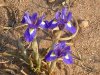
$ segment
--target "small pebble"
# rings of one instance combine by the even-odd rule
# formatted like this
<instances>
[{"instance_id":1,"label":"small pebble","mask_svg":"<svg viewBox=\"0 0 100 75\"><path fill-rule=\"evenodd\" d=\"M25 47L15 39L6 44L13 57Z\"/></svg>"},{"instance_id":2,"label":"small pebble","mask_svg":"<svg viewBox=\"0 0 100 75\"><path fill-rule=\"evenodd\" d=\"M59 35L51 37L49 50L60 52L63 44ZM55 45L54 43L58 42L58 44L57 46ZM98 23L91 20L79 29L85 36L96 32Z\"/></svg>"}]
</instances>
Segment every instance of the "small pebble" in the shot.
<instances>
[{"instance_id":1,"label":"small pebble","mask_svg":"<svg viewBox=\"0 0 100 75\"><path fill-rule=\"evenodd\" d=\"M51 2L55 2L55 0L48 0L48 2L53 3Z\"/></svg>"},{"instance_id":2,"label":"small pebble","mask_svg":"<svg viewBox=\"0 0 100 75\"><path fill-rule=\"evenodd\" d=\"M88 21L85 20L81 22L80 25L81 28L85 28L89 27L89 25Z\"/></svg>"},{"instance_id":3,"label":"small pebble","mask_svg":"<svg viewBox=\"0 0 100 75\"><path fill-rule=\"evenodd\" d=\"M67 2L62 2L63 7L66 3Z\"/></svg>"}]
</instances>

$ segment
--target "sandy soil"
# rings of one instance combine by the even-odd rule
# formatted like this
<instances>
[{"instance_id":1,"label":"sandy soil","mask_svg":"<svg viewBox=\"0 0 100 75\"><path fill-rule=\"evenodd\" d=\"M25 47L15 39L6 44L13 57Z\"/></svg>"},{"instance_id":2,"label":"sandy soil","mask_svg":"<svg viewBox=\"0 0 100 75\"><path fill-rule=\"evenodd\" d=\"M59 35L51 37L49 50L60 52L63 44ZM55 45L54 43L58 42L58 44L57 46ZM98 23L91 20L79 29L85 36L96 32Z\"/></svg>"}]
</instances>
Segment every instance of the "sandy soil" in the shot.
<instances>
[{"instance_id":1,"label":"sandy soil","mask_svg":"<svg viewBox=\"0 0 100 75\"><path fill-rule=\"evenodd\" d=\"M86 20L89 22L89 26L90 27L84 28L81 27L77 36L71 41L75 44L73 46L72 44L72 48L73 54L74 54L82 59L83 60L79 60L75 59L75 63L71 65L66 65L61 62L62 63L57 63L58 67L55 72L54 75L100 75L100 0L77 0L73 5L73 7L71 7L71 11L72 11L74 16L75 16L77 20ZM38 12L39 14L40 15L44 13L46 13L47 17L46 17L49 21L52 17L53 19L54 12L49 9L46 9L50 6L51 6L55 5L53 4L52 3L48 5L45 1L45 0L8 0L0 0L0 4L4 4L9 6L11 8L8 8L11 11L7 11L7 8L6 8L0 7L0 53L2 53L6 51L9 52L16 52L17 54L18 50L20 53L20 49L19 51L18 46L17 38L18 40L18 35L22 36L22 35L25 30L25 28L19 28L19 29L14 31L12 30L3 30L3 27L7 26L8 27L15 27L21 25L20 22L22 18L23 13L27 10L28 11L32 14L34 12ZM18 64L18 62L19 60L12 57L2 58L4 57L0 56L0 61L9 61L9 63L5 64L0 64L0 75L23 75L21 71L22 69L21 64ZM8 70L6 69L11 68L11 71L6 71L9 73L6 73L1 69ZM56 6L52 8L54 9L61 8L61 6ZM28 72L28 75L34 75L32 74ZM46 41L43 45L45 48L45 46ZM8 15L9 13L13 15ZM12 11L13 9L13 13ZM11 67L12 66L14 67Z\"/></svg>"}]
</instances>

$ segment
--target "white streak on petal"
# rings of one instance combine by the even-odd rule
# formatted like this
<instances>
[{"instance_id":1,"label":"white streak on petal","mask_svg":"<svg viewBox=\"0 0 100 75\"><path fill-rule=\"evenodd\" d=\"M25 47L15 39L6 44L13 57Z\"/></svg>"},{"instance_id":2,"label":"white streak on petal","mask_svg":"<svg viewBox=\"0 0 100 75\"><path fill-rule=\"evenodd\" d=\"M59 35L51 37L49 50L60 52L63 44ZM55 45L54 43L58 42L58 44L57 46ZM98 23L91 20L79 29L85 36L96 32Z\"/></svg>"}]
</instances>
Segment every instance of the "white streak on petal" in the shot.
<instances>
[{"instance_id":1,"label":"white streak on petal","mask_svg":"<svg viewBox=\"0 0 100 75\"><path fill-rule=\"evenodd\" d=\"M56 24L58 22L54 21L53 20L52 24Z\"/></svg>"},{"instance_id":2,"label":"white streak on petal","mask_svg":"<svg viewBox=\"0 0 100 75\"><path fill-rule=\"evenodd\" d=\"M68 27L72 28L70 27L72 27L71 22L69 22L67 23Z\"/></svg>"},{"instance_id":3,"label":"white streak on petal","mask_svg":"<svg viewBox=\"0 0 100 75\"><path fill-rule=\"evenodd\" d=\"M41 25L45 25L45 22L43 21L42 20Z\"/></svg>"},{"instance_id":4,"label":"white streak on petal","mask_svg":"<svg viewBox=\"0 0 100 75\"><path fill-rule=\"evenodd\" d=\"M24 16L25 20L30 24L32 24L32 23L29 17Z\"/></svg>"},{"instance_id":5,"label":"white streak on petal","mask_svg":"<svg viewBox=\"0 0 100 75\"><path fill-rule=\"evenodd\" d=\"M57 56L53 53L49 56L52 57Z\"/></svg>"},{"instance_id":6,"label":"white streak on petal","mask_svg":"<svg viewBox=\"0 0 100 75\"><path fill-rule=\"evenodd\" d=\"M30 29L29 31L30 35L34 32L34 29Z\"/></svg>"},{"instance_id":7,"label":"white streak on petal","mask_svg":"<svg viewBox=\"0 0 100 75\"><path fill-rule=\"evenodd\" d=\"M63 20L64 18L64 14L62 18Z\"/></svg>"},{"instance_id":8,"label":"white streak on petal","mask_svg":"<svg viewBox=\"0 0 100 75\"><path fill-rule=\"evenodd\" d=\"M67 59L69 59L68 53L65 57Z\"/></svg>"}]
</instances>

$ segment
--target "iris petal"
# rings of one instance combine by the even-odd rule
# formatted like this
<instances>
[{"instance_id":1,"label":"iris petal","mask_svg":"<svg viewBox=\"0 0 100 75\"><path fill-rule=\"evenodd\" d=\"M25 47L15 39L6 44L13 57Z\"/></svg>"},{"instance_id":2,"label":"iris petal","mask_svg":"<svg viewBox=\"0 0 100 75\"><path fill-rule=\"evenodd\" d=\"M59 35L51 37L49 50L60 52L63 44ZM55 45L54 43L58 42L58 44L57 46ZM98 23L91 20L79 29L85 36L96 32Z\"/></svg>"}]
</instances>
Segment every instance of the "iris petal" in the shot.
<instances>
[{"instance_id":1,"label":"iris petal","mask_svg":"<svg viewBox=\"0 0 100 75\"><path fill-rule=\"evenodd\" d=\"M59 43L54 45L54 49L62 49L66 47L66 45L65 41L63 41Z\"/></svg>"},{"instance_id":2,"label":"iris petal","mask_svg":"<svg viewBox=\"0 0 100 75\"><path fill-rule=\"evenodd\" d=\"M40 26L40 24L41 24L43 19L41 18L40 18L37 20L36 27Z\"/></svg>"},{"instance_id":3,"label":"iris petal","mask_svg":"<svg viewBox=\"0 0 100 75\"><path fill-rule=\"evenodd\" d=\"M68 64L72 64L73 62L72 56L70 54L66 54L68 55L64 56L63 61L64 63Z\"/></svg>"},{"instance_id":4,"label":"iris petal","mask_svg":"<svg viewBox=\"0 0 100 75\"><path fill-rule=\"evenodd\" d=\"M50 26L49 27L49 22L46 20L47 21L43 21L45 22L44 29L48 29Z\"/></svg>"},{"instance_id":5,"label":"iris petal","mask_svg":"<svg viewBox=\"0 0 100 75\"><path fill-rule=\"evenodd\" d=\"M24 34L24 37L27 42L29 42L33 41L34 38L36 34L36 29L33 29L27 28Z\"/></svg>"},{"instance_id":6,"label":"iris petal","mask_svg":"<svg viewBox=\"0 0 100 75\"><path fill-rule=\"evenodd\" d=\"M45 26L46 24L43 20L40 25L41 28L45 29Z\"/></svg>"},{"instance_id":7,"label":"iris petal","mask_svg":"<svg viewBox=\"0 0 100 75\"><path fill-rule=\"evenodd\" d=\"M52 29L56 27L57 27L57 22L53 20L51 20L48 25L49 25L49 28Z\"/></svg>"},{"instance_id":8,"label":"iris petal","mask_svg":"<svg viewBox=\"0 0 100 75\"><path fill-rule=\"evenodd\" d=\"M66 14L67 10L66 8L62 8L61 17L63 19L65 19Z\"/></svg>"},{"instance_id":9,"label":"iris petal","mask_svg":"<svg viewBox=\"0 0 100 75\"><path fill-rule=\"evenodd\" d=\"M66 45L65 41L61 41L63 42L60 42L59 46L62 48L66 47Z\"/></svg>"},{"instance_id":10,"label":"iris petal","mask_svg":"<svg viewBox=\"0 0 100 75\"><path fill-rule=\"evenodd\" d=\"M45 60L48 61L52 61L56 59L57 58L55 54L54 55L54 50L50 50L48 54L45 56Z\"/></svg>"},{"instance_id":11,"label":"iris petal","mask_svg":"<svg viewBox=\"0 0 100 75\"><path fill-rule=\"evenodd\" d=\"M43 14L37 21L36 26L40 26L40 25L43 21L44 17L45 19L45 14Z\"/></svg>"},{"instance_id":12,"label":"iris petal","mask_svg":"<svg viewBox=\"0 0 100 75\"><path fill-rule=\"evenodd\" d=\"M73 35L76 31L76 28L75 27L71 25L72 24L68 22L68 23L65 24L65 29L72 33Z\"/></svg>"},{"instance_id":13,"label":"iris petal","mask_svg":"<svg viewBox=\"0 0 100 75\"><path fill-rule=\"evenodd\" d=\"M72 12L69 12L66 18L67 22L71 21L72 17Z\"/></svg>"},{"instance_id":14,"label":"iris petal","mask_svg":"<svg viewBox=\"0 0 100 75\"><path fill-rule=\"evenodd\" d=\"M64 48L67 53L71 53L71 51L69 50L71 50L70 47L71 46L67 46Z\"/></svg>"},{"instance_id":15,"label":"iris petal","mask_svg":"<svg viewBox=\"0 0 100 75\"><path fill-rule=\"evenodd\" d=\"M25 12L23 17L21 23L27 23L26 18L25 20L25 16L27 16L28 12Z\"/></svg>"},{"instance_id":16,"label":"iris petal","mask_svg":"<svg viewBox=\"0 0 100 75\"><path fill-rule=\"evenodd\" d=\"M24 17L26 21L27 24L32 24L31 17L28 12L25 12L26 14Z\"/></svg>"},{"instance_id":17,"label":"iris petal","mask_svg":"<svg viewBox=\"0 0 100 75\"><path fill-rule=\"evenodd\" d=\"M21 23L25 24L26 22L24 17L23 16Z\"/></svg>"},{"instance_id":18,"label":"iris petal","mask_svg":"<svg viewBox=\"0 0 100 75\"><path fill-rule=\"evenodd\" d=\"M71 53L70 48L70 46L66 46L66 44L63 40L62 42L58 43L60 44L54 45L54 49L56 49L54 51L56 55L56 56L60 57L65 56L68 52L70 54Z\"/></svg>"},{"instance_id":19,"label":"iris petal","mask_svg":"<svg viewBox=\"0 0 100 75\"><path fill-rule=\"evenodd\" d=\"M31 17L31 21L34 23L36 21L37 17L37 13L33 13L33 15Z\"/></svg>"},{"instance_id":20,"label":"iris petal","mask_svg":"<svg viewBox=\"0 0 100 75\"><path fill-rule=\"evenodd\" d=\"M50 28L49 23L46 19L45 21L42 21L40 25L41 28L46 29Z\"/></svg>"},{"instance_id":21,"label":"iris petal","mask_svg":"<svg viewBox=\"0 0 100 75\"><path fill-rule=\"evenodd\" d=\"M66 55L67 54L67 50L65 50L66 46L65 42L63 41L55 45L54 46L54 51L57 57L61 57Z\"/></svg>"},{"instance_id":22,"label":"iris petal","mask_svg":"<svg viewBox=\"0 0 100 75\"><path fill-rule=\"evenodd\" d=\"M60 12L58 10L55 15L55 18L58 20L60 17Z\"/></svg>"},{"instance_id":23,"label":"iris petal","mask_svg":"<svg viewBox=\"0 0 100 75\"><path fill-rule=\"evenodd\" d=\"M67 46L63 48L61 54L61 56L66 56L66 54L71 54L70 47L71 46Z\"/></svg>"},{"instance_id":24,"label":"iris petal","mask_svg":"<svg viewBox=\"0 0 100 75\"><path fill-rule=\"evenodd\" d=\"M42 22L44 21L41 22L40 27L44 29L52 29L56 27L57 27L57 22L53 20L49 21L51 22L46 21Z\"/></svg>"},{"instance_id":25,"label":"iris petal","mask_svg":"<svg viewBox=\"0 0 100 75\"><path fill-rule=\"evenodd\" d=\"M28 12L25 12L24 18L26 23L28 24L32 24L30 17Z\"/></svg>"}]
</instances>

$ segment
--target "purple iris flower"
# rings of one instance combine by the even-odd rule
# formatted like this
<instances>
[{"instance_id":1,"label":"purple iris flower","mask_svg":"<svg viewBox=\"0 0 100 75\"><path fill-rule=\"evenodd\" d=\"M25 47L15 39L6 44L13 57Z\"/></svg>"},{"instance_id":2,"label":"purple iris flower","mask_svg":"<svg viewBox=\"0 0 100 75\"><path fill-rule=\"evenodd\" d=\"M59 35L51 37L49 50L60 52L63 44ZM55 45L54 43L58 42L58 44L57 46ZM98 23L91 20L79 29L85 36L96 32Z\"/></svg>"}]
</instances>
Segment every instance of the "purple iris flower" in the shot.
<instances>
[{"instance_id":1,"label":"purple iris flower","mask_svg":"<svg viewBox=\"0 0 100 75\"><path fill-rule=\"evenodd\" d=\"M56 12L55 17L58 22L58 25L60 29L64 29L69 31L70 33L74 34L76 32L76 28L71 24L72 17L72 13L71 12L67 12L67 9L65 8L64 7L60 13L60 11Z\"/></svg>"},{"instance_id":2,"label":"purple iris flower","mask_svg":"<svg viewBox=\"0 0 100 75\"><path fill-rule=\"evenodd\" d=\"M45 20L47 21L42 21L42 23L40 25L41 28L46 29L55 29L53 28L57 27L57 23L54 19L50 21Z\"/></svg>"},{"instance_id":3,"label":"purple iris flower","mask_svg":"<svg viewBox=\"0 0 100 75\"><path fill-rule=\"evenodd\" d=\"M49 51L47 55L45 57L46 62L47 61L51 61L55 60L59 58L62 58L63 59L63 63L64 62L67 64L72 64L73 62L72 56L71 55L70 46L66 46L66 43L65 42L61 42L59 43L54 45L54 49Z\"/></svg>"},{"instance_id":4,"label":"purple iris flower","mask_svg":"<svg viewBox=\"0 0 100 75\"><path fill-rule=\"evenodd\" d=\"M43 25L41 24L44 17L45 16L43 16L39 18L37 17L37 13L33 13L33 15L31 17L28 12L25 12L24 17L23 15L22 23L24 24L28 24L28 26L24 34L25 40L29 42L33 41L35 37L37 29L40 25L40 24Z\"/></svg>"}]
</instances>

